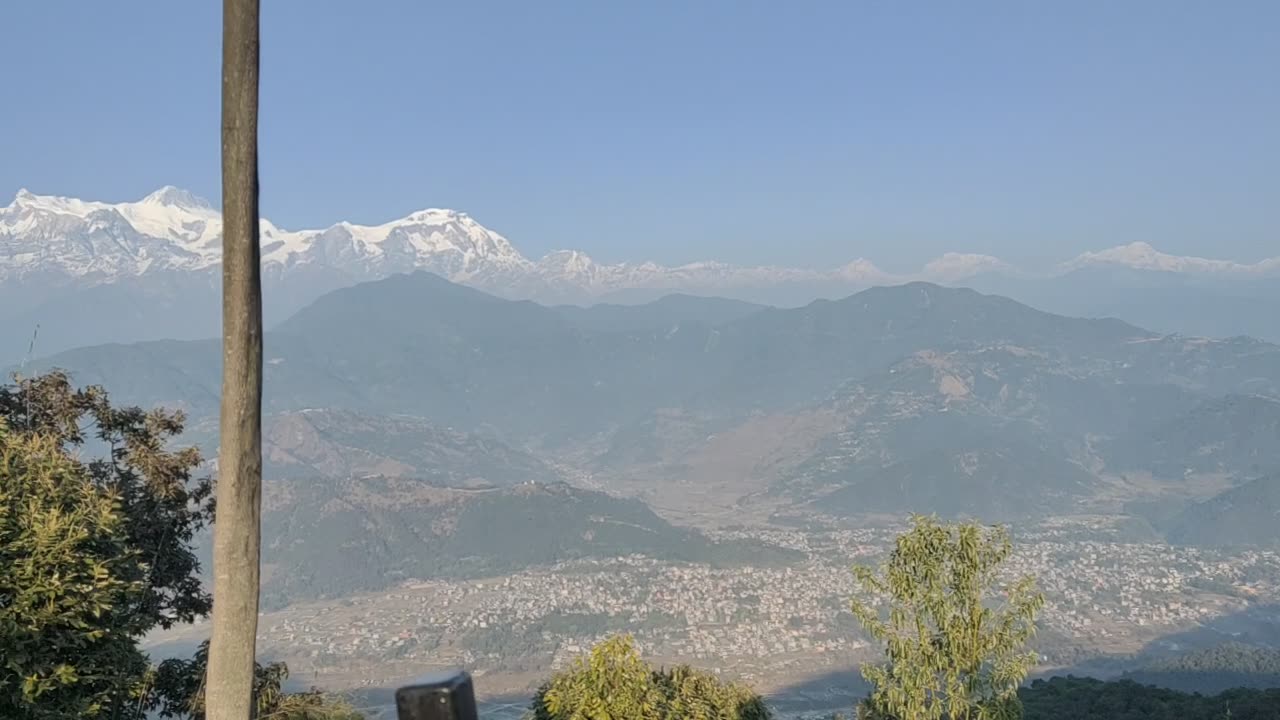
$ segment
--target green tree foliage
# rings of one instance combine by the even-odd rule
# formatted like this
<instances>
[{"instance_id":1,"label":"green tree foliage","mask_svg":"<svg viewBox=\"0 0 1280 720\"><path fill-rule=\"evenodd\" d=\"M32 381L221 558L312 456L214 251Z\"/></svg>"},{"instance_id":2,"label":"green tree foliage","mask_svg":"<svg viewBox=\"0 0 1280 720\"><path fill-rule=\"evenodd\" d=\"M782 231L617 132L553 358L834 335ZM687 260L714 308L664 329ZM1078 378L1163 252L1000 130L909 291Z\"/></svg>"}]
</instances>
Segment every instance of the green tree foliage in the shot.
<instances>
[{"instance_id":1,"label":"green tree foliage","mask_svg":"<svg viewBox=\"0 0 1280 720\"><path fill-rule=\"evenodd\" d=\"M0 718L46 718L91 717L123 703L145 671L147 661L136 648L131 612L146 592L138 550L131 547L119 496L94 488L84 467L65 456L56 438L47 435L14 433L0 420L0 649Z\"/></svg>"},{"instance_id":2,"label":"green tree foliage","mask_svg":"<svg viewBox=\"0 0 1280 720\"><path fill-rule=\"evenodd\" d=\"M194 446L173 450L168 446L183 431L184 415L180 412L111 406L106 392L101 387L73 388L66 373L56 371L30 379L19 379L14 386L0 388L0 415L14 434L43 437L56 444L68 461L79 466L93 487L116 496L127 546L136 552L146 591L137 596L127 615L133 632L139 636L156 627L168 628L209 614L211 599L198 580L199 565L191 546L195 534L213 519L212 484L208 477L193 477L202 460ZM90 443L101 445L103 456L84 464L73 456L87 452Z\"/></svg>"},{"instance_id":3,"label":"green tree foliage","mask_svg":"<svg viewBox=\"0 0 1280 720\"><path fill-rule=\"evenodd\" d=\"M212 600L200 583L192 542L196 533L213 519L212 482L194 475L202 460L195 448L170 449L183 427L182 413L112 406L102 388L74 389L65 373L53 372L0 388L0 718L18 720L85 718L140 720L148 710L159 709L169 717L201 717L189 711L204 681L204 651L191 661L171 661L152 669L137 643L148 631L192 621L209 613ZM281 690L288 668L280 663L259 669L259 706L278 720L343 720L358 717L349 707L315 692L288 694Z\"/></svg>"},{"instance_id":4,"label":"green tree foliage","mask_svg":"<svg viewBox=\"0 0 1280 720\"><path fill-rule=\"evenodd\" d=\"M1027 720L1280 720L1280 689L1237 689L1210 696L1181 692L1139 684L1129 680L1110 681L1073 677L1056 677L1049 680L1036 680L1019 691Z\"/></svg>"},{"instance_id":5,"label":"green tree foliage","mask_svg":"<svg viewBox=\"0 0 1280 720\"><path fill-rule=\"evenodd\" d=\"M201 459L194 449L171 451L167 444L182 430L182 414L112 407L101 388L73 389L66 375L55 372L0 388L0 423L4 428L2 468L0 474L0 646L6 649L0 667L2 717L129 717L140 712L147 663L136 641L151 629L191 621L209 612L210 599L199 583L191 539L212 516L210 480L191 478ZM94 443L102 447L102 457L86 462L80 459Z\"/></svg>"},{"instance_id":6,"label":"green tree foliage","mask_svg":"<svg viewBox=\"0 0 1280 720\"><path fill-rule=\"evenodd\" d=\"M361 716L345 701L314 689L298 693L283 693L283 684L289 676L287 664L278 662L265 665L255 662L254 675L255 719L260 720L358 720ZM153 681L155 690L153 706L161 717L205 720L204 681L207 668L209 643L205 641L191 660L172 659L162 662L154 674Z\"/></svg>"},{"instance_id":7,"label":"green tree foliage","mask_svg":"<svg viewBox=\"0 0 1280 720\"><path fill-rule=\"evenodd\" d=\"M1280 649L1254 646L1236 642L1229 642L1213 647L1198 649L1175 657L1162 659L1124 673L1123 677L1141 684L1170 688L1185 692L1196 692L1208 695L1239 687L1266 688L1280 687Z\"/></svg>"},{"instance_id":8,"label":"green tree foliage","mask_svg":"<svg viewBox=\"0 0 1280 720\"><path fill-rule=\"evenodd\" d=\"M949 525L930 517L912 516L913 529L899 536L883 568L855 567L856 578L867 593L888 602L887 618L876 605L854 599L851 610L871 637L885 643L886 663L864 665L863 674L874 690L859 710L863 718L907 720L994 720L1022 717L1016 689L1035 664L1036 656L1024 647L1035 631L1035 617L1045 601L1030 577L1021 578L1002 590L998 586L1000 569L1013 550L1009 534L1004 527L987 527L973 522Z\"/></svg>"},{"instance_id":9,"label":"green tree foliage","mask_svg":"<svg viewBox=\"0 0 1280 720\"><path fill-rule=\"evenodd\" d=\"M724 682L710 674L684 666L666 670L655 670L642 660L629 635L614 635L599 643L585 656L576 660L572 668L555 676L539 690L530 708L532 720L768 720L771 716L762 699L743 685Z\"/></svg>"}]
</instances>

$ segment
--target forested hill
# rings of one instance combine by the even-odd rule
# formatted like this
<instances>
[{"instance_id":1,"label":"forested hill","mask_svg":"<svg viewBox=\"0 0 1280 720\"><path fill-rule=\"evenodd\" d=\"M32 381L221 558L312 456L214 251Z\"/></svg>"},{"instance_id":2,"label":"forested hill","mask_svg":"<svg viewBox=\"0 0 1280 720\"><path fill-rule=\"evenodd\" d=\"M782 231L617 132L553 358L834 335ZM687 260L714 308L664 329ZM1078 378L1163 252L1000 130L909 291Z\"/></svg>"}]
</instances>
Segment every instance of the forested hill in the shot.
<instances>
[{"instance_id":1,"label":"forested hill","mask_svg":"<svg viewBox=\"0 0 1280 720\"><path fill-rule=\"evenodd\" d=\"M1073 677L1056 677L1049 680L1037 680L1019 692L1024 707L1024 720L1280 720L1280 688L1265 689L1237 689L1210 696L1182 692L1143 685L1131 680L1110 681Z\"/></svg>"},{"instance_id":2,"label":"forested hill","mask_svg":"<svg viewBox=\"0 0 1280 720\"><path fill-rule=\"evenodd\" d=\"M1125 673L1125 678L1139 683L1191 692L1210 694L1241 687L1260 688L1280 688L1280 649L1232 642L1157 661L1136 670Z\"/></svg>"}]
</instances>

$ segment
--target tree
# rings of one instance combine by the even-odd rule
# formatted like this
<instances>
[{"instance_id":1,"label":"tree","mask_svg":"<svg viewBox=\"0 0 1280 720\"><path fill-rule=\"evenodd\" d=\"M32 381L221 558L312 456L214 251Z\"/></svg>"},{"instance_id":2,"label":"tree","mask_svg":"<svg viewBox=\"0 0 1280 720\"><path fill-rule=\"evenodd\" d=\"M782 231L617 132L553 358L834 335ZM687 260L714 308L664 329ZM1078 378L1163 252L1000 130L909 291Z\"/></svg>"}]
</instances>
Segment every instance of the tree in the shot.
<instances>
[{"instance_id":1,"label":"tree","mask_svg":"<svg viewBox=\"0 0 1280 720\"><path fill-rule=\"evenodd\" d=\"M361 716L346 702L315 689L299 693L283 693L283 683L289 676L287 664L278 662L264 666L255 662L253 692L255 720L360 720ZM191 660L171 659L161 663L154 676L157 701L154 705L161 717L205 720L205 680L207 667L209 643L205 641L199 648Z\"/></svg>"},{"instance_id":2,"label":"tree","mask_svg":"<svg viewBox=\"0 0 1280 720\"><path fill-rule=\"evenodd\" d=\"M614 635L597 644L586 656L577 659L568 671L557 674L539 690L530 708L531 717L535 720L767 720L770 714L760 697L744 686L721 681L712 675L683 666L667 670L654 670L642 660L630 635Z\"/></svg>"},{"instance_id":3,"label":"tree","mask_svg":"<svg viewBox=\"0 0 1280 720\"><path fill-rule=\"evenodd\" d=\"M183 429L182 413L113 406L101 387L74 389L65 373L57 371L0 387L0 719L105 718L112 720L141 720L148 711L159 709L164 716L202 720L207 644L190 661L170 660L152 669L137 643L150 630L207 616L211 599L199 580L199 564L192 549L196 533L214 518L211 480L193 476L202 459L195 448L168 449ZM318 691L283 693L288 666L276 663L254 669L254 696L259 720L349 720L360 717L349 706ZM93 444L100 445L104 456L85 462L80 456L92 456Z\"/></svg>"},{"instance_id":4,"label":"tree","mask_svg":"<svg viewBox=\"0 0 1280 720\"><path fill-rule=\"evenodd\" d=\"M44 435L24 436L7 431L0 420L0 648L0 716L7 718L45 718L90 717L118 704L147 666L134 641L127 608L138 603L145 590L137 550L130 547L118 497L93 487L85 470L63 454L55 439Z\"/></svg>"},{"instance_id":5,"label":"tree","mask_svg":"<svg viewBox=\"0 0 1280 720\"><path fill-rule=\"evenodd\" d=\"M1002 591L997 588L999 572L1013 550L1009 534L1004 527L985 527L974 522L949 525L919 515L912 517L912 529L898 537L886 563L878 570L864 566L855 568L856 578L866 593L889 602L887 619L876 606L856 598L851 602L854 615L872 637L885 643L886 663L864 665L862 672L874 688L860 709L862 717L904 720L987 720L1022 717L1016 689L1036 662L1036 654L1023 649L1035 632L1035 617L1045 602L1031 577L1021 577Z\"/></svg>"},{"instance_id":6,"label":"tree","mask_svg":"<svg viewBox=\"0 0 1280 720\"><path fill-rule=\"evenodd\" d=\"M209 720L248 720L251 714L260 582L262 323L259 232L257 139L259 58L259 0L224 0L222 74L223 348L218 497L221 515L214 539L214 604L208 664L207 703Z\"/></svg>"},{"instance_id":7,"label":"tree","mask_svg":"<svg viewBox=\"0 0 1280 720\"><path fill-rule=\"evenodd\" d=\"M208 478L191 478L201 459L194 449L167 450L168 443L182 428L182 414L113 407L100 387L73 390L65 373L54 372L0 388L0 649L0 718L136 717L148 665L136 642L148 631L205 615L210 603L197 578L198 563L190 546L194 536L212 517L211 487ZM106 456L86 463L78 458L91 440L102 444Z\"/></svg>"},{"instance_id":8,"label":"tree","mask_svg":"<svg viewBox=\"0 0 1280 720\"><path fill-rule=\"evenodd\" d=\"M145 567L145 591L128 613L136 635L141 635L158 626L168 628L207 615L212 601L198 579L199 564L191 546L196 534L213 520L212 480L195 475L203 459L195 447L168 448L184 429L185 417L181 412L112 405L105 389L95 386L75 389L66 373L56 370L31 378L17 378L13 386L0 387L0 415L13 433L46 438L73 464L82 464L71 453L86 454L91 440L100 445L106 454L83 465L86 480L98 489L115 494L129 546L137 551Z\"/></svg>"}]
</instances>

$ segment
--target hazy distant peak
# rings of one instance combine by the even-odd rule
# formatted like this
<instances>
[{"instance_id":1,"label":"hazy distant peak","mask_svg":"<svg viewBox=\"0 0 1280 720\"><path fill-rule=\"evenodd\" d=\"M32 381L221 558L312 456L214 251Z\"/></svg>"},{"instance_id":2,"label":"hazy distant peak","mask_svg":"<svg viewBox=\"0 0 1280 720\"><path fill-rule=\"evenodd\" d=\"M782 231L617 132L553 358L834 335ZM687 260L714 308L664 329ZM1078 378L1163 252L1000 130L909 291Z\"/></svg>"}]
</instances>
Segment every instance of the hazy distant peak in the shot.
<instances>
[{"instance_id":1,"label":"hazy distant peak","mask_svg":"<svg viewBox=\"0 0 1280 720\"><path fill-rule=\"evenodd\" d=\"M865 258L858 258L844 265L837 270L837 274L842 278L847 280L874 283L883 282L891 277L890 275Z\"/></svg>"},{"instance_id":2,"label":"hazy distant peak","mask_svg":"<svg viewBox=\"0 0 1280 720\"><path fill-rule=\"evenodd\" d=\"M1140 270L1181 273L1259 273L1280 270L1280 257L1272 258L1251 264L1240 263L1226 260L1210 259L1192 256L1180 256L1163 253L1147 242L1138 241L1096 252L1085 252L1063 266L1064 272L1092 266L1106 265L1119 266Z\"/></svg>"},{"instance_id":3,"label":"hazy distant peak","mask_svg":"<svg viewBox=\"0 0 1280 720\"><path fill-rule=\"evenodd\" d=\"M985 273L994 273L1017 274L1017 269L999 258L990 255L969 253L948 252L926 264L922 273L923 277L940 282L960 282Z\"/></svg>"}]
</instances>

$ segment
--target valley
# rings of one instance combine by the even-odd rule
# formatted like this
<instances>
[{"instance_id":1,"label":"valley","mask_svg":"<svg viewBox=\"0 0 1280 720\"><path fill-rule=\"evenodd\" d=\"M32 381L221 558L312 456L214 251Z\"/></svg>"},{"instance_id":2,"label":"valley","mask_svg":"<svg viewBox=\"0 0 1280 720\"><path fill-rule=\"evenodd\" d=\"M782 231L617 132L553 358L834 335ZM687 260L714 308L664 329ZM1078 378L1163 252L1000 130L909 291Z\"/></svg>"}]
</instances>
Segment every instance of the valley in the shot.
<instances>
[{"instance_id":1,"label":"valley","mask_svg":"<svg viewBox=\"0 0 1280 720\"><path fill-rule=\"evenodd\" d=\"M900 526L848 529L835 522L821 529L723 531L714 535L723 541L745 538L797 550L803 556L787 566L723 568L636 556L566 561L503 575L467 580L423 579L330 601L304 602L263 615L260 651L288 662L300 678L349 689L391 687L431 670L457 666L473 668L483 697L526 696L549 670L558 668L610 631L632 631L648 656L669 663L687 661L753 682L760 689L787 700L813 679L835 674L844 681L829 681L831 711L848 705L861 684L852 668L875 655L846 607L855 590L850 565L876 561ZM1070 668L1109 675L1185 651L1242 636L1254 642L1280 642L1274 607L1280 606L1280 554L1273 550L1204 550L1128 540L1113 518L1051 518L1017 530L1018 549L1009 574L1035 573L1048 597L1037 645L1043 674ZM158 652L207 631L200 624L155 640Z\"/></svg>"},{"instance_id":2,"label":"valley","mask_svg":"<svg viewBox=\"0 0 1280 720\"><path fill-rule=\"evenodd\" d=\"M371 692L445 664L473 667L488 696L517 695L609 631L632 630L648 655L671 663L683 658L746 680L788 702L818 692L809 684L832 673L859 687L848 670L869 657L867 641L847 610L854 562L876 560L911 511L1012 523L1018 544L1014 571L1035 573L1048 598L1037 646L1042 672L1079 667L1087 674L1116 674L1170 654L1241 637L1280 640L1272 606L1280 604L1280 538L1266 518L1280 463L1272 440L1280 412L1280 348L1256 340L1170 337L1121 323L1052 316L1000 297L920 283L874 290L793 310L715 305L691 297L655 306L566 310L503 300L417 273L334 292L268 336L263 649L324 686ZM38 362L114 388L128 403L175 403L196 419L188 436L211 454L217 444L209 420L218 376L206 342L84 348ZM200 625L152 640L158 653L201 635ZM817 694L847 701L838 681ZM1231 493L1263 499L1242 506Z\"/></svg>"}]
</instances>

